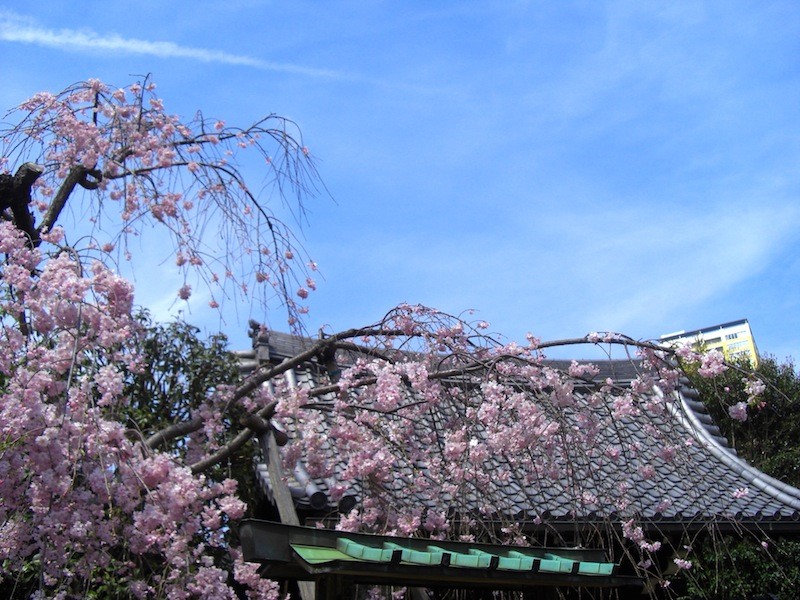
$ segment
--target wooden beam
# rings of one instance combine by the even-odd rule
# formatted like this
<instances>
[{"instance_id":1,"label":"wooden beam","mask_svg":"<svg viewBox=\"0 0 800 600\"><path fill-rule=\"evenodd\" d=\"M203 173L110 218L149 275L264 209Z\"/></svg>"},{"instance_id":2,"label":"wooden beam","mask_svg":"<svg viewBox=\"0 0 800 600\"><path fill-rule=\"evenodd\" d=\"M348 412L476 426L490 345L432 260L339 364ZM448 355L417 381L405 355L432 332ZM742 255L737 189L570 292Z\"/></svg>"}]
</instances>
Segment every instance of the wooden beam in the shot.
<instances>
[{"instance_id":1,"label":"wooden beam","mask_svg":"<svg viewBox=\"0 0 800 600\"><path fill-rule=\"evenodd\" d=\"M267 464L271 489L282 523L299 527L300 523L290 491L284 479L281 456L275 437L270 429L258 434L259 443ZM316 584L311 581L298 581L301 600L316 600Z\"/></svg>"}]
</instances>

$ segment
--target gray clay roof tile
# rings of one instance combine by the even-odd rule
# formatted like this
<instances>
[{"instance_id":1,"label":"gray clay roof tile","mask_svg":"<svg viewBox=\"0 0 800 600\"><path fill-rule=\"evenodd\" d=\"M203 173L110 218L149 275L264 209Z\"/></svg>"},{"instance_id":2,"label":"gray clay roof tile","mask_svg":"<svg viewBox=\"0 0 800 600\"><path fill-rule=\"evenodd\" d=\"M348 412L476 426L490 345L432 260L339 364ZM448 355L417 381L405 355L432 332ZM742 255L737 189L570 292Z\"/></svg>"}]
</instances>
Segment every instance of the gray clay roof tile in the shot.
<instances>
[{"instance_id":1,"label":"gray clay roof tile","mask_svg":"<svg viewBox=\"0 0 800 600\"><path fill-rule=\"evenodd\" d=\"M630 444L615 462L596 452L579 454L574 477L561 476L553 480L544 475L530 477L531 473L513 473L506 485L494 482L502 497L494 501L506 514L584 519L634 516L646 520L690 521L737 517L754 521L798 521L800 506L800 490L772 479L737 457L699 400L697 392L684 383L671 409L661 416L646 420L641 417L628 417L614 424L618 431L600 430L596 441L599 448L619 444L621 436ZM268 340L270 361L278 362L307 348L313 341L270 331ZM641 365L627 361L606 361L597 364L601 370L598 380L611 376L624 381L635 377ZM456 498L462 507L478 508L486 499L480 494L466 492ZM315 385L313 371L301 370L297 379L299 385ZM252 369L255 359L255 352L239 352L244 370ZM662 458L663 448L670 443L681 450L671 462ZM295 489L295 500L302 506L308 499L297 482L289 481ZM269 483L265 467L261 464L257 471L263 489L269 493ZM328 492L336 477L314 481L320 491ZM566 369L571 361L550 361L549 366ZM579 501L575 498L582 493L596 496L596 500ZM363 492L354 483L348 493L358 496ZM335 463L335 451L330 444L323 443ZM326 425L323 418L317 434L324 437ZM628 504L622 508L612 501L623 497ZM654 471L646 476L643 471L644 465L651 465ZM492 468L501 468L501 463L495 458ZM396 484L402 487L404 478L397 477ZM340 474L345 465L340 461L337 468Z\"/></svg>"}]
</instances>

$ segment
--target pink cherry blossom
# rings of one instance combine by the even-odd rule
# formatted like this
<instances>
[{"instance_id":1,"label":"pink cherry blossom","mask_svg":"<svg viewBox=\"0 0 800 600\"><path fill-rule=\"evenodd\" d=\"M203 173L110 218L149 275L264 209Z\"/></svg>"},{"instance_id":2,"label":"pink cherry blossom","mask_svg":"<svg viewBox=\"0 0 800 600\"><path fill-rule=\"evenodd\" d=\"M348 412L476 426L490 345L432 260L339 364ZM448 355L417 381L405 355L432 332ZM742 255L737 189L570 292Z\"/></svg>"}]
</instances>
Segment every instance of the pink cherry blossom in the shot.
<instances>
[{"instance_id":1,"label":"pink cherry blossom","mask_svg":"<svg viewBox=\"0 0 800 600\"><path fill-rule=\"evenodd\" d=\"M691 569L693 565L692 561L687 560L679 558L674 558L673 562L679 569L683 570L687 570Z\"/></svg>"},{"instance_id":2,"label":"pink cherry blossom","mask_svg":"<svg viewBox=\"0 0 800 600\"><path fill-rule=\"evenodd\" d=\"M737 488L732 494L732 496L736 499L738 499L743 498L749 495L749 489L747 488Z\"/></svg>"},{"instance_id":3,"label":"pink cherry blossom","mask_svg":"<svg viewBox=\"0 0 800 600\"><path fill-rule=\"evenodd\" d=\"M708 377L712 377L721 373L728 369L724 362L724 356L717 350L712 350L701 356L701 365L698 370L698 372L701 376Z\"/></svg>"},{"instance_id":4,"label":"pink cherry blossom","mask_svg":"<svg viewBox=\"0 0 800 600\"><path fill-rule=\"evenodd\" d=\"M737 421L743 422L747 420L748 416L747 411L747 402L739 402L728 407L728 412L731 418Z\"/></svg>"}]
</instances>

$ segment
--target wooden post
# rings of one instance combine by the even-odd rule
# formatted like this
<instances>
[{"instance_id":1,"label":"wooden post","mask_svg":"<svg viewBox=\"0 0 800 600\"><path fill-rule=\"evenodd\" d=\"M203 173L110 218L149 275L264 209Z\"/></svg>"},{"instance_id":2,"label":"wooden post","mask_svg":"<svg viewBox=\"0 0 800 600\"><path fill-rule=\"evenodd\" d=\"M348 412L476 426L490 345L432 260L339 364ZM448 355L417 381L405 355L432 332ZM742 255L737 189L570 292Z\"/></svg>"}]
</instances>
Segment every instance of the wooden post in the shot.
<instances>
[{"instance_id":1,"label":"wooden post","mask_svg":"<svg viewBox=\"0 0 800 600\"><path fill-rule=\"evenodd\" d=\"M299 520L290 491L284 480L281 458L278 445L269 425L266 429L257 433L258 438L268 469L270 484L282 523L293 525L301 525ZM315 600L316 596L315 583L311 581L298 581L301 600Z\"/></svg>"}]
</instances>

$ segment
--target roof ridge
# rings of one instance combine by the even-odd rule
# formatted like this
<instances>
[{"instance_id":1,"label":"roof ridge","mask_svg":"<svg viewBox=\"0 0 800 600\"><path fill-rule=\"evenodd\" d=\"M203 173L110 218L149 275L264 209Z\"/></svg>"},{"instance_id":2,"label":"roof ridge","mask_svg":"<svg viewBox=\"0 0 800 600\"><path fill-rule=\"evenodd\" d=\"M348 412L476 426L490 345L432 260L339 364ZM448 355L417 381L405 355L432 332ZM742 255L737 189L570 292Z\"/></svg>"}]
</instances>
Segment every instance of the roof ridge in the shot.
<instances>
[{"instance_id":1,"label":"roof ridge","mask_svg":"<svg viewBox=\"0 0 800 600\"><path fill-rule=\"evenodd\" d=\"M688 378L684 376L680 378L678 391L686 408L688 409L692 421L696 420L717 443L733 455L738 456L737 450L732 446L701 398L700 392L692 385Z\"/></svg>"},{"instance_id":2,"label":"roof ridge","mask_svg":"<svg viewBox=\"0 0 800 600\"><path fill-rule=\"evenodd\" d=\"M694 436L696 440L702 444L718 459L741 476L755 487L797 510L800 510L800 489L772 477L748 463L733 452L731 446L721 444L717 436L713 435L701 421L693 408L687 403L687 399L682 391L676 389L675 393L680 403L679 407L672 403L668 403L669 410ZM656 393L663 394L660 389L656 388Z\"/></svg>"}]
</instances>

